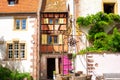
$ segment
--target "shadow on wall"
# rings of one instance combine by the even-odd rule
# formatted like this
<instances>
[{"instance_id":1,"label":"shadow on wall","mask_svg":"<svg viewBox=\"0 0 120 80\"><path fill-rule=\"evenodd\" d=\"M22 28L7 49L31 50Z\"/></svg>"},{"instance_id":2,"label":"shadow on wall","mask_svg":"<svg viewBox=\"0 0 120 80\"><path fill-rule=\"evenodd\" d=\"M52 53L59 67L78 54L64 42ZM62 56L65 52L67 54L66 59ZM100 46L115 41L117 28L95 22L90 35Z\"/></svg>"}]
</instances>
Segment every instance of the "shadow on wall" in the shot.
<instances>
[{"instance_id":1,"label":"shadow on wall","mask_svg":"<svg viewBox=\"0 0 120 80\"><path fill-rule=\"evenodd\" d=\"M23 68L21 60L6 60L7 54L6 53L6 49L7 49L5 40L3 36L1 36L0 39L0 65L3 65L1 66L6 67L12 70L17 70L22 72L26 71L22 69L25 69Z\"/></svg>"}]
</instances>

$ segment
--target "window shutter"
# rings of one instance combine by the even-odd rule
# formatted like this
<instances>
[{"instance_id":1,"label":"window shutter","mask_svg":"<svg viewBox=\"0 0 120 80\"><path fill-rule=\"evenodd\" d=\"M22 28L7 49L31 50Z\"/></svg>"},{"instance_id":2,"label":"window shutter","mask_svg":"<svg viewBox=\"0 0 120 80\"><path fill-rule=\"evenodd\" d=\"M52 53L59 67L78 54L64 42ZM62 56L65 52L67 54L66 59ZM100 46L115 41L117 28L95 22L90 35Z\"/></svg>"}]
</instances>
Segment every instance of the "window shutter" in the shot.
<instances>
[{"instance_id":1,"label":"window shutter","mask_svg":"<svg viewBox=\"0 0 120 80\"><path fill-rule=\"evenodd\" d=\"M64 23L64 19L62 18L60 18L59 21L60 24L63 24Z\"/></svg>"},{"instance_id":2,"label":"window shutter","mask_svg":"<svg viewBox=\"0 0 120 80\"><path fill-rule=\"evenodd\" d=\"M59 38L59 44L63 44L63 37L60 33Z\"/></svg>"},{"instance_id":3,"label":"window shutter","mask_svg":"<svg viewBox=\"0 0 120 80\"><path fill-rule=\"evenodd\" d=\"M46 34L42 34L42 44L47 44L47 35Z\"/></svg>"},{"instance_id":4,"label":"window shutter","mask_svg":"<svg viewBox=\"0 0 120 80\"><path fill-rule=\"evenodd\" d=\"M44 24L48 24L48 18L45 18L44 20Z\"/></svg>"}]
</instances>

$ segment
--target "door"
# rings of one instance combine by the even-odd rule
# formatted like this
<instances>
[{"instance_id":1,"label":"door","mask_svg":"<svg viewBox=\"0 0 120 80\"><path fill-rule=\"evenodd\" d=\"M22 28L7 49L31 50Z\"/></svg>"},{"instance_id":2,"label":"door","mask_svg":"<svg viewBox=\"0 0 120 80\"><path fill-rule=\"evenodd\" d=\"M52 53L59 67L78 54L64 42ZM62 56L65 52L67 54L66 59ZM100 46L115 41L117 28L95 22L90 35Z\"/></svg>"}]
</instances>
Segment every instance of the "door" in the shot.
<instances>
[{"instance_id":1,"label":"door","mask_svg":"<svg viewBox=\"0 0 120 80\"><path fill-rule=\"evenodd\" d=\"M55 58L47 58L47 79L53 79L53 71L55 71Z\"/></svg>"}]
</instances>

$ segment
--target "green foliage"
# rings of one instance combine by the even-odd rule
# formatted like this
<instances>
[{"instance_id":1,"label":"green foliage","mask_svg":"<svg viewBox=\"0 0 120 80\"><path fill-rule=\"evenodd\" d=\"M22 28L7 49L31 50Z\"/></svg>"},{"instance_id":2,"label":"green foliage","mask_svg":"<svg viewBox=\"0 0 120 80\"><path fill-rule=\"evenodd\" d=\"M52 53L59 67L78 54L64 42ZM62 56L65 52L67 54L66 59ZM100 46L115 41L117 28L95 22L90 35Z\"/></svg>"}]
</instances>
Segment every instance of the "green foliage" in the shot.
<instances>
[{"instance_id":1,"label":"green foliage","mask_svg":"<svg viewBox=\"0 0 120 80\"><path fill-rule=\"evenodd\" d=\"M113 51L118 52L120 52L120 32L115 28L112 35L111 39L111 43L109 43L111 46Z\"/></svg>"},{"instance_id":2,"label":"green foliage","mask_svg":"<svg viewBox=\"0 0 120 80\"><path fill-rule=\"evenodd\" d=\"M110 20L115 21L119 22L120 20L120 15L116 15L112 13L108 14L108 16L112 19Z\"/></svg>"},{"instance_id":3,"label":"green foliage","mask_svg":"<svg viewBox=\"0 0 120 80\"><path fill-rule=\"evenodd\" d=\"M5 67L0 66L0 79L3 80L9 80L7 79L14 80L24 80L22 79L27 78L29 80L31 80L30 74L28 73L20 73L17 71L12 71L9 69Z\"/></svg>"},{"instance_id":4,"label":"green foliage","mask_svg":"<svg viewBox=\"0 0 120 80\"><path fill-rule=\"evenodd\" d=\"M100 21L106 22L108 24L113 22L114 21L120 21L120 16L118 15L111 14L107 14L102 12L98 12L97 14L93 15L89 15L85 17L78 17L77 21L76 21L79 26L83 26L86 27L92 24L95 24Z\"/></svg>"},{"instance_id":5,"label":"green foliage","mask_svg":"<svg viewBox=\"0 0 120 80\"><path fill-rule=\"evenodd\" d=\"M108 14L101 12L96 13L98 14L93 15L89 15L85 17L79 17L77 20L77 24L81 27L90 27L90 30L88 32L88 38L89 40L92 45L92 46L89 47L84 50L81 50L80 52L81 54L89 52L100 52L109 51L116 52L120 52L120 33L115 27L113 34L107 34L105 31L105 29L107 29L112 25L110 24L120 23L120 16L118 15L113 14L113 13Z\"/></svg>"},{"instance_id":6,"label":"green foliage","mask_svg":"<svg viewBox=\"0 0 120 80\"><path fill-rule=\"evenodd\" d=\"M2 67L0 64L0 79L3 80L7 80L9 78L12 71L5 67Z\"/></svg>"},{"instance_id":7,"label":"green foliage","mask_svg":"<svg viewBox=\"0 0 120 80\"><path fill-rule=\"evenodd\" d=\"M94 39L95 39L93 43L93 44L96 49L107 50L108 48L108 44L107 46L108 43L107 38L107 34L104 32L98 32L100 33L96 33Z\"/></svg>"},{"instance_id":8,"label":"green foliage","mask_svg":"<svg viewBox=\"0 0 120 80\"><path fill-rule=\"evenodd\" d=\"M104 32L104 30L102 26L100 26L101 24L100 23L96 23L95 25L91 27L88 33L89 33L89 36L88 37L91 42L95 41L94 40L95 34L97 34L99 32Z\"/></svg>"}]
</instances>

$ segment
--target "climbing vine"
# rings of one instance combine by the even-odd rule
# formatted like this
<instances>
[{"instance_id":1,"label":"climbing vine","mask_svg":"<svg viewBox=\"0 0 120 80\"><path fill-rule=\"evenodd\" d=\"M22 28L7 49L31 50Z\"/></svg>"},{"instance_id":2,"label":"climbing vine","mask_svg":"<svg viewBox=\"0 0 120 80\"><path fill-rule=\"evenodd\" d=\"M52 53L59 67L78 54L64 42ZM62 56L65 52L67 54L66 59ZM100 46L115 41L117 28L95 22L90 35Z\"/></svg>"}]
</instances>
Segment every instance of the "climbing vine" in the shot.
<instances>
[{"instance_id":1,"label":"climbing vine","mask_svg":"<svg viewBox=\"0 0 120 80\"><path fill-rule=\"evenodd\" d=\"M90 28L88 32L88 39L89 41L92 45L84 50L81 50L80 53L91 52L102 52L107 51L116 52L120 52L120 32L118 31L118 26L119 26L120 26L120 16L112 13L108 14L101 12L96 13L98 14L93 15L89 15L85 17L80 17L77 19L77 23L79 26L80 27L88 27ZM112 33L108 33L109 31L107 30L111 29L113 30ZM116 25L117 25L118 25L117 27Z\"/></svg>"}]
</instances>

